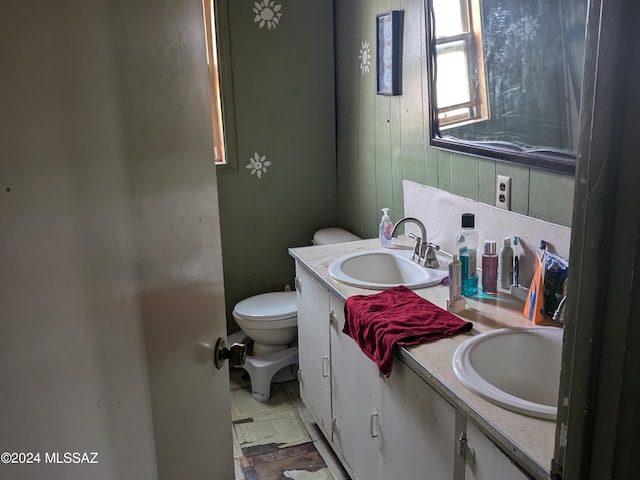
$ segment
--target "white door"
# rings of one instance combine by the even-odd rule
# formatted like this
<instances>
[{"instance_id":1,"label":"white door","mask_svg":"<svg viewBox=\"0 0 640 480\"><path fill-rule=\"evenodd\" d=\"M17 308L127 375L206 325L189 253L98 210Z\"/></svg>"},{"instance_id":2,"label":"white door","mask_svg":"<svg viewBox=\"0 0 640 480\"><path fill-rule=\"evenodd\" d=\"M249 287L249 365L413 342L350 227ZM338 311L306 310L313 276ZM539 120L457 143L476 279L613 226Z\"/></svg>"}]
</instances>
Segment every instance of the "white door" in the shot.
<instances>
[{"instance_id":1,"label":"white door","mask_svg":"<svg viewBox=\"0 0 640 480\"><path fill-rule=\"evenodd\" d=\"M59 2L20 1L0 3L0 432L0 479L226 479L233 477L228 371L213 368L205 344L225 335L222 276L216 181L211 161L210 120L202 13L200 1L144 0L67 0Z\"/></svg>"}]
</instances>

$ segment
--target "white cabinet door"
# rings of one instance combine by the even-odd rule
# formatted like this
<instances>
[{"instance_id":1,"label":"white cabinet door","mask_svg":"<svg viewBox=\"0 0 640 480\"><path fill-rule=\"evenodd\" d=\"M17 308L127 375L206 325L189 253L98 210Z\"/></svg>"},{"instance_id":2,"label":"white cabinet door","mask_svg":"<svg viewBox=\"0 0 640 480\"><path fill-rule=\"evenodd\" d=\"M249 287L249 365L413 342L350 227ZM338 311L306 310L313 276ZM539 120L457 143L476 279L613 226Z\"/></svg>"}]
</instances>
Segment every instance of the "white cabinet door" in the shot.
<instances>
[{"instance_id":1,"label":"white cabinet door","mask_svg":"<svg viewBox=\"0 0 640 480\"><path fill-rule=\"evenodd\" d=\"M530 477L519 469L492 441L481 432L469 421L466 428L467 444L467 448L471 455L467 455L468 458L465 469L465 480L529 480Z\"/></svg>"},{"instance_id":2,"label":"white cabinet door","mask_svg":"<svg viewBox=\"0 0 640 480\"><path fill-rule=\"evenodd\" d=\"M383 470L385 479L427 479L450 480L454 478L454 468L456 445L455 431L456 415L455 409L406 365L395 357L391 375L384 383L384 409L381 417Z\"/></svg>"},{"instance_id":3,"label":"white cabinet door","mask_svg":"<svg viewBox=\"0 0 640 480\"><path fill-rule=\"evenodd\" d=\"M328 290L318 284L304 268L296 263L296 282L298 301L298 331L299 353L300 383L300 394L303 401L312 414L327 438L331 439L331 385L330 381L329 296Z\"/></svg>"},{"instance_id":4,"label":"white cabinet door","mask_svg":"<svg viewBox=\"0 0 640 480\"><path fill-rule=\"evenodd\" d=\"M380 468L380 447L383 434L380 429L382 384L377 367L360 349L354 340L342 332L344 325L344 302L331 295L331 312L332 318L331 343L332 396L335 425L333 436L333 444L340 452L354 479L368 480L383 479ZM410 478L401 476L393 478Z\"/></svg>"}]
</instances>

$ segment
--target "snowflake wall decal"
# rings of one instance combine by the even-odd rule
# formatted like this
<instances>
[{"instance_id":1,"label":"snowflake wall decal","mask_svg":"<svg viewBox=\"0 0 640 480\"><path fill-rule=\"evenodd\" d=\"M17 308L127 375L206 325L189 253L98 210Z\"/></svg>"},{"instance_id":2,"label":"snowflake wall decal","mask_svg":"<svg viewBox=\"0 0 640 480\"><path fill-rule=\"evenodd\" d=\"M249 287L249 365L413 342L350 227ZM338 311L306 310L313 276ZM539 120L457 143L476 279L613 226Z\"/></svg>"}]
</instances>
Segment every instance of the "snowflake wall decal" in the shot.
<instances>
[{"instance_id":1,"label":"snowflake wall decal","mask_svg":"<svg viewBox=\"0 0 640 480\"><path fill-rule=\"evenodd\" d=\"M520 29L517 34L526 41L532 41L536 36L539 25L538 18L535 16L526 16L521 20Z\"/></svg>"},{"instance_id":2,"label":"snowflake wall decal","mask_svg":"<svg viewBox=\"0 0 640 480\"><path fill-rule=\"evenodd\" d=\"M360 50L359 58L360 60L359 66L362 75L369 72L369 67L371 64L371 59L370 44L366 40L362 42L362 46Z\"/></svg>"},{"instance_id":3,"label":"snowflake wall decal","mask_svg":"<svg viewBox=\"0 0 640 480\"><path fill-rule=\"evenodd\" d=\"M256 151L253 156L250 160L250 164L246 165L246 169L251 169L251 174L254 175L254 174L259 178L261 178L262 174L268 172L266 167L271 166L272 162L266 160L266 156L260 156Z\"/></svg>"},{"instance_id":4,"label":"snowflake wall decal","mask_svg":"<svg viewBox=\"0 0 640 480\"><path fill-rule=\"evenodd\" d=\"M259 28L262 28L266 25L268 29L276 28L282 15L281 11L282 7L280 4L276 4L275 1L264 0L260 1L255 1L253 11L255 14L254 23L259 23Z\"/></svg>"}]
</instances>

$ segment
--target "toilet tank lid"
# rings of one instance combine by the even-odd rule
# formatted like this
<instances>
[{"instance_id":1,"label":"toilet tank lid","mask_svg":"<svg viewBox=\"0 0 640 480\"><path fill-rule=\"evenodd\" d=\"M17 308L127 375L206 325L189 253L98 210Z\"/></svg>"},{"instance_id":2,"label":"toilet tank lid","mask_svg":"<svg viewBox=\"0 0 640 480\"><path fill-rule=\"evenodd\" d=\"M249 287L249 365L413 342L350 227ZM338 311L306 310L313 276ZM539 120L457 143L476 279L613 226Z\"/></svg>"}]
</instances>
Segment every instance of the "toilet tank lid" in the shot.
<instances>
[{"instance_id":1,"label":"toilet tank lid","mask_svg":"<svg viewBox=\"0 0 640 480\"><path fill-rule=\"evenodd\" d=\"M343 229L335 227L328 227L316 231L313 237L313 245L327 245L352 241L361 240L361 238L354 234Z\"/></svg>"},{"instance_id":2,"label":"toilet tank lid","mask_svg":"<svg viewBox=\"0 0 640 480\"><path fill-rule=\"evenodd\" d=\"M234 312L242 317L249 318L261 318L265 319L284 318L290 318L297 315L297 296L294 290L289 292L274 292L262 294L250 297L239 302L234 308Z\"/></svg>"}]
</instances>

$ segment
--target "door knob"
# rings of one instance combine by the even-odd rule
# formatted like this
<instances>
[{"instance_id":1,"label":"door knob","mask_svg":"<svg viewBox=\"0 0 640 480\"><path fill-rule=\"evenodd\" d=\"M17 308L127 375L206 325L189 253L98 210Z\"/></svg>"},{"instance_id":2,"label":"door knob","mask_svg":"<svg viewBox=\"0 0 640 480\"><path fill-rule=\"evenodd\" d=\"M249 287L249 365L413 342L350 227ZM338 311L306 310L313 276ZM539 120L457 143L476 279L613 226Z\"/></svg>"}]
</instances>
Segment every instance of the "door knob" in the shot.
<instances>
[{"instance_id":1,"label":"door knob","mask_svg":"<svg viewBox=\"0 0 640 480\"><path fill-rule=\"evenodd\" d=\"M223 367L224 360L228 359L231 366L234 367L242 367L245 362L247 354L247 347L245 344L237 343L232 344L230 348L227 348L226 341L222 338L218 338L214 351L213 358L215 366L219 369Z\"/></svg>"}]
</instances>

